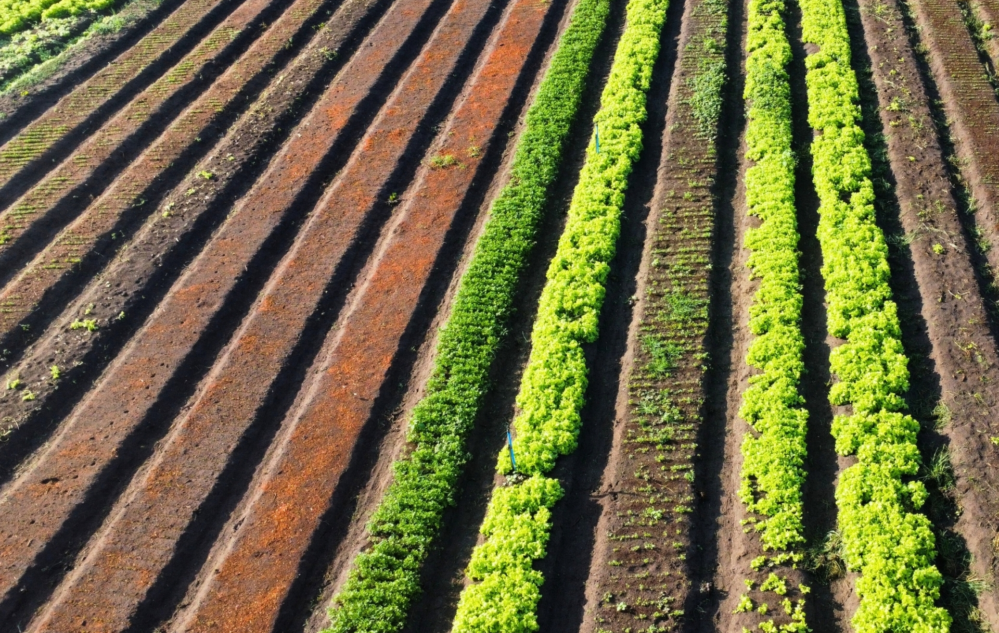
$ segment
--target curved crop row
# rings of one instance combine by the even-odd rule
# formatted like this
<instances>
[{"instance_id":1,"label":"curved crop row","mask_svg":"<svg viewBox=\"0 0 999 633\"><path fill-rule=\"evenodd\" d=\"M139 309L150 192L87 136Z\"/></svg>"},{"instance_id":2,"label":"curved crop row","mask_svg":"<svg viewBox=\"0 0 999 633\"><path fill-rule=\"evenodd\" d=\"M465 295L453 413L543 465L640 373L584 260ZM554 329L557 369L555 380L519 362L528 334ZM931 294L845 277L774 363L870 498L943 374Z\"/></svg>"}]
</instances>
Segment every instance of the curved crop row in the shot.
<instances>
[{"instance_id":1,"label":"curved crop row","mask_svg":"<svg viewBox=\"0 0 999 633\"><path fill-rule=\"evenodd\" d=\"M907 360L901 344L897 308L891 297L886 243L875 219L871 166L859 125L858 84L850 65L850 44L841 0L801 0L804 41L820 47L806 59L809 123L819 133L812 144L813 178L820 201L818 234L823 256L829 332L847 342L830 353L831 370L839 380L830 390L830 401L836 405L852 405L852 415L836 415L832 425L838 453L857 456L857 463L843 471L836 491L845 560L849 568L861 572L856 588L861 602L852 622L859 633L893 630L923 632L948 630L951 619L945 610L935 605L943 578L934 564L935 544L928 518L918 512L928 495L923 484L912 479L921 464L916 442L918 423L904 412L908 378Z\"/></svg>"},{"instance_id":2,"label":"curved crop row","mask_svg":"<svg viewBox=\"0 0 999 633\"><path fill-rule=\"evenodd\" d=\"M740 414L759 434L746 434L741 448L744 458L740 496L749 511L764 518L753 519L765 550L788 550L803 543L802 504L807 416L798 388L803 368L802 354L804 343L800 325L802 305L798 265L798 237L794 191L795 158L792 149L792 120L789 77L786 68L792 57L782 15L785 7L784 0L751 0L749 5L745 97L747 101L747 159L754 161L745 176L748 213L761 219L760 227L747 232L746 247L752 251L747 264L760 282L750 312L749 328L755 337L747 353L747 363L762 372L750 378L750 385L744 393Z\"/></svg>"},{"instance_id":3,"label":"curved crop row","mask_svg":"<svg viewBox=\"0 0 999 633\"><path fill-rule=\"evenodd\" d=\"M558 481L543 475L553 467L557 457L575 450L587 377L583 346L596 340L606 281L620 229L620 218L629 176L642 148L641 126L646 116L646 95L658 53L668 0L629 0L627 20L595 120L600 140L600 152L592 142L570 205L566 227L548 272L532 334L532 350L518 396L514 447L518 476L494 491L481 530L487 539L474 550L466 573L477 582L462 590L453 629L455 633L487 631L535 631L538 627L536 612L543 575L533 568L533 561L544 555L550 530L550 509L563 493ZM509 451L503 450L497 468L503 474L513 473Z\"/></svg>"},{"instance_id":4,"label":"curved crop row","mask_svg":"<svg viewBox=\"0 0 999 633\"><path fill-rule=\"evenodd\" d=\"M454 502L454 491L467 458L465 440L478 414L482 395L487 391L489 370L502 339L517 289L548 201L548 191L558 173L563 150L578 109L593 54L607 22L610 0L580 0L527 115L513 164L511 181L498 196L457 295L452 313L441 333L434 370L425 395L414 410L409 437L415 448L394 464L394 479L369 524L370 546L356 558L352 572L330 610L331 623L327 631L398 631L403 627L410 604L419 591L419 571L440 528L443 511Z\"/></svg>"}]
</instances>

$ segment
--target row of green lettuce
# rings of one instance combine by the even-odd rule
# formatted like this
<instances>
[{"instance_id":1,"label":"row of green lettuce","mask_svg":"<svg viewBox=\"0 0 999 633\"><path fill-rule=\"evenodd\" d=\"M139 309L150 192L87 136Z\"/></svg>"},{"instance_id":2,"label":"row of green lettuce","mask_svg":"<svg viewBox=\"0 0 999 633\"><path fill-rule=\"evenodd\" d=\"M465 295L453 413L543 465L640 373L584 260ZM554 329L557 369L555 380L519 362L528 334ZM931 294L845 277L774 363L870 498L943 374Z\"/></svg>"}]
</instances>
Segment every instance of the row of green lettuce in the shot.
<instances>
[{"instance_id":1,"label":"row of green lettuce","mask_svg":"<svg viewBox=\"0 0 999 633\"><path fill-rule=\"evenodd\" d=\"M9 36L32 27L42 21L75 17L91 13L99 13L108 11L114 7L116 0L0 0L0 36Z\"/></svg>"},{"instance_id":2,"label":"row of green lettuce","mask_svg":"<svg viewBox=\"0 0 999 633\"><path fill-rule=\"evenodd\" d=\"M532 349L517 398L518 414L514 421L516 474L494 490L481 530L486 540L474 549L466 574L473 581L461 593L453 628L454 633L523 632L538 630L536 612L543 576L532 564L545 553L550 531L550 509L563 494L558 480L546 476L559 457L575 450L588 377L584 346L597 338L599 317L605 293L605 285L620 229L620 217L630 174L642 148L642 125L646 117L646 96L659 50L668 0L630 0L627 7L627 20L594 123L599 137L599 152L593 139L571 201L566 226L548 272L532 334ZM497 471L511 476L514 470L508 450L501 451Z\"/></svg>"},{"instance_id":3,"label":"row of green lettuce","mask_svg":"<svg viewBox=\"0 0 999 633\"><path fill-rule=\"evenodd\" d=\"M765 550L787 553L804 544L802 516L802 486L805 476L807 414L798 388L804 367L802 356L804 342L801 330L802 299L798 263L798 235L795 202L795 159L792 147L791 95L787 67L791 59L791 49L784 29L785 0L753 0L749 3L745 95L747 102L746 157L754 163L745 174L747 212L761 219L760 226L747 232L746 245L751 252L747 263L760 284L750 309L749 328L755 337L748 348L747 363L759 370L744 393L740 414L758 433L744 435L740 496L750 512L762 517L753 519Z\"/></svg>"},{"instance_id":4,"label":"row of green lettuce","mask_svg":"<svg viewBox=\"0 0 999 633\"><path fill-rule=\"evenodd\" d=\"M580 103L596 47L606 27L610 0L579 0L525 119L525 127L516 149L510 182L497 196L467 272L463 275L450 317L440 333L434 368L423 398L414 409L409 436L414 449L394 464L394 479L368 525L370 544L357 558L348 579L331 607L329 632L394 632L403 628L410 605L420 589L418 574L439 531L445 509L454 503L454 494L467 458L466 439L480 411L482 397L488 388L490 368L503 338L519 284L549 201L549 190L555 180Z\"/></svg>"},{"instance_id":5,"label":"row of green lettuce","mask_svg":"<svg viewBox=\"0 0 999 633\"><path fill-rule=\"evenodd\" d=\"M831 352L830 367L837 380L829 392L832 405L852 405L851 415L836 415L832 425L838 453L856 456L856 463L842 472L836 492L845 563L860 574L856 587L861 602L852 622L858 633L890 631L933 632L948 630L951 620L946 610L935 605L943 578L934 564L935 544L929 520L919 512L927 496L923 483L914 479L921 463L916 444L918 423L904 412L908 380L907 359L903 350L896 305L891 299L887 250L883 234L876 224L870 159L863 145L857 79L850 65L850 46L842 0L801 0L803 40L819 48L806 58L809 123L817 133L811 145L814 184L820 200L818 236L823 256L829 333L846 341Z\"/></svg>"}]
</instances>

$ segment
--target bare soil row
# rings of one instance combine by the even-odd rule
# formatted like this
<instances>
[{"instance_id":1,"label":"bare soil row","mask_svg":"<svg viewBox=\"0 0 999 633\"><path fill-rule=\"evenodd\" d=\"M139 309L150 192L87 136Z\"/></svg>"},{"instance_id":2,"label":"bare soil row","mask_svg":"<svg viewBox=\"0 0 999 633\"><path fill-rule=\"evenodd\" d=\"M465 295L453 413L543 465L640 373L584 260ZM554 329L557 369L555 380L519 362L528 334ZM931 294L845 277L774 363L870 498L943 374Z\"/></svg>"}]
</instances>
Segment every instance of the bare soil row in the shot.
<instances>
[{"instance_id":1,"label":"bare soil row","mask_svg":"<svg viewBox=\"0 0 999 633\"><path fill-rule=\"evenodd\" d=\"M448 303L504 171L523 111L572 3L529 0L191 0L178 5L132 47L0 140L0 367L6 371L0 412L0 618L31 631L289 631L322 627L325 603L365 540L364 521L391 475L390 461L405 448L406 409L418 398ZM742 1L673 0L652 89L644 152L633 173L599 341L587 352L593 371L579 449L556 469L568 495L555 509L539 617L543 630L731 630L774 617L732 613L762 546L740 523L738 446L749 429L736 413L751 371L745 363L746 321L754 286L745 264L742 139ZM913 374L910 405L925 427L920 439L933 492L929 507L947 580L943 600L960 621L999 624L995 590L999 521L999 358L989 284L999 251L982 246L999 240L994 149L999 106L965 18L953 3L852 0L855 68L869 85L863 104L893 272ZM806 349L805 395L811 420L805 518L810 540L806 568L787 573L815 587L807 618L814 631L846 630L855 601L852 574L835 574L833 488L844 461L831 450L827 336L807 147L810 135L804 101L795 106ZM578 129L512 333L521 337L503 352L471 448L474 458L423 578L427 592L411 615L411 630L447 630L493 478L492 462L510 420L536 298L591 126L585 119ZM704 137L691 100L710 38L730 63L717 139ZM804 52L791 15L792 87L804 95ZM592 73L591 115L616 38L609 35ZM949 451L952 486L929 471L941 449ZM962 608L957 601L980 585L988 587ZM962 183L978 206L970 215ZM953 126L938 125L941 106Z\"/></svg>"},{"instance_id":2,"label":"bare soil row","mask_svg":"<svg viewBox=\"0 0 999 633\"><path fill-rule=\"evenodd\" d=\"M6 355L20 384L4 394L6 486L0 492L0 511L14 519L4 532L3 615L34 630L118 630L166 625L185 630L263 630L305 620L289 604L308 610L318 587L301 585L317 547L324 550L329 518L357 485L351 480L380 399L391 398L409 346L422 338L499 166L511 126L519 116L566 3L427 0L417 4L353 1L331 6L318 2L243 4L233 16L277 12L225 73L203 78L205 90L136 156L110 175L103 193L59 239L40 239L39 266L23 269L3 291L16 298L24 295L20 280L38 280L42 289L73 279L84 284L38 309L40 330ZM34 188L47 209L59 204L60 169L106 169L118 140L142 131L118 126L143 121L148 99L141 92L111 122L112 138L97 131ZM55 250L68 249L91 265L51 266ZM43 374L57 356L67 375ZM173 72L198 73L194 64L181 63ZM294 37L308 41L285 53Z\"/></svg>"}]
</instances>

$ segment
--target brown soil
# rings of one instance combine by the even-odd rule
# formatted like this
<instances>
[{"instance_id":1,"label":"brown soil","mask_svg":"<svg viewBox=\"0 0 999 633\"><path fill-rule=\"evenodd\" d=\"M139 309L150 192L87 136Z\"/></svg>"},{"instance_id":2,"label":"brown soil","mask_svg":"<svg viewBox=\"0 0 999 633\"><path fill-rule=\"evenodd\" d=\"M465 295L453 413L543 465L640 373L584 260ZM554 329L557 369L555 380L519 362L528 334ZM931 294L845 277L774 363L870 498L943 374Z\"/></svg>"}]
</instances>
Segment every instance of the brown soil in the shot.
<instances>
[{"instance_id":1,"label":"brown soil","mask_svg":"<svg viewBox=\"0 0 999 633\"><path fill-rule=\"evenodd\" d=\"M9 191L14 175L22 176L19 181L26 179L25 166L45 156L63 139L71 143L74 135L87 134L86 128L97 125L125 103L122 98L131 99L136 87L146 88L151 81L166 72L181 57L173 53L175 49L189 49L197 43L206 26L212 27L236 5L218 0L196 0L182 4L139 42L125 51L101 70L78 86L49 109L32 113L37 117L24 129L17 129L16 119L4 125L19 134L0 148L0 202L6 207L13 198ZM26 186L22 182L20 192Z\"/></svg>"},{"instance_id":2,"label":"brown soil","mask_svg":"<svg viewBox=\"0 0 999 633\"><path fill-rule=\"evenodd\" d=\"M690 583L687 558L695 556L699 539L692 532L691 513L701 504L693 476L703 401L704 364L694 359L705 349L710 279L707 263L712 257L714 216L712 190L718 164L712 146L691 132L697 127L689 105L690 79L697 72L699 47L706 36L727 37L720 26L725 17L707 14L701 1L675 5L666 24L670 34L661 54L664 68L653 75L671 78L652 88L650 96L650 118L654 121L646 147L646 184L631 184L629 199L637 194L648 218L632 249L633 267L639 278L636 286L629 279L615 303L609 290L606 313L621 313L620 357L595 363L601 368L590 389L596 392L603 382L608 393L595 393L589 402L591 432L613 445L600 464L607 464L600 483L585 491L589 505L601 508L599 522L589 528L593 557L587 564L586 601L568 611L562 597L563 615L586 631L654 625L671 629L684 620L681 614L701 589ZM670 440L648 444L641 407L644 399L666 387L684 417ZM683 348L674 374L659 378L647 373L648 353L641 341L652 332ZM657 322L671 292L683 293L703 307L703 313L684 325ZM614 430L592 430L593 425L616 417ZM639 223L643 216L630 205L625 221ZM637 299L633 319L628 297ZM657 517L648 513L653 509L666 512ZM644 173L642 163L636 166L636 176ZM612 379L600 378L614 369Z\"/></svg>"},{"instance_id":3,"label":"brown soil","mask_svg":"<svg viewBox=\"0 0 999 633\"><path fill-rule=\"evenodd\" d=\"M253 45L186 110L176 119L152 145L127 167L106 191L83 209L75 220L41 250L0 295L0 301L12 298L0 323L0 328L7 326L6 336L0 337L10 349L18 350L18 342L25 339L22 326L37 327L39 322L31 316L47 311L46 300L60 307L72 296L69 290L97 271L117 244L131 238L136 226L156 210L156 202L171 185L169 172L175 172L174 182L181 175L175 167L178 161L186 163L212 147L208 134L218 137L215 130L227 127L256 94L281 60L287 42L301 31L305 22L315 22L325 0L296 0ZM216 180L214 172L205 170L199 173L202 180ZM66 177L61 169L55 172L55 179ZM81 161L74 155L72 162L78 165ZM89 141L80 150L88 152Z\"/></svg>"},{"instance_id":4,"label":"brown soil","mask_svg":"<svg viewBox=\"0 0 999 633\"><path fill-rule=\"evenodd\" d=\"M996 0L970 0L967 4L972 11L974 16L983 23L991 25L993 28L999 24L999 2ZM993 36L984 39L979 45L987 52L989 69L994 74L996 61L999 61L999 41Z\"/></svg>"},{"instance_id":5,"label":"brown soil","mask_svg":"<svg viewBox=\"0 0 999 633\"><path fill-rule=\"evenodd\" d=\"M372 104L368 97L383 79L394 82L393 56L409 52L409 45L423 43L420 29L427 29L420 9L411 3L404 9L397 7L385 16L372 38L387 45L363 47L310 113L252 190L105 375L97 389L66 420L53 441L3 492L4 510L17 519L5 524L0 547L13 547L17 554L5 555L1 579L12 588L1 606L12 610L26 593L16 588L52 581L51 576L40 578L35 570L46 567L45 559L65 557L65 539L76 542L82 534L77 524L102 517L100 499L110 500L127 479L125 475L149 453L148 443L166 430L157 420L168 419L197 384L189 382L203 371L226 338L225 319L238 318L262 271L268 270L268 248L281 249L283 216L296 209L296 203L308 209L309 191L317 187L310 164L321 172L331 162L325 157L342 148L360 106ZM49 484L59 483L60 495L50 494Z\"/></svg>"},{"instance_id":6,"label":"brown soil","mask_svg":"<svg viewBox=\"0 0 999 633\"><path fill-rule=\"evenodd\" d=\"M221 544L188 612L177 625L184 630L256 630L270 628L307 555L315 546L322 520L339 506L339 489L361 433L383 393L398 354L454 224L478 178L478 166L502 114L551 4L542 5L526 0L515 4L469 91L441 133L442 142L429 152L414 186L391 221L323 351L318 374L288 417L287 425L236 519L238 526L231 542ZM458 2L409 78L414 91L426 91L431 81L441 81L449 74L440 72L466 47L464 42L488 5ZM336 225L348 210L359 206L354 193L366 191L354 179L367 178L378 165L371 158L380 154L375 139L362 144L364 160L341 174L342 189L335 185L315 219L331 217ZM394 118L401 124L419 108L406 108L390 103L385 120L385 139L398 139ZM340 227L330 226L331 231L316 231L315 249L323 249ZM435 168L432 157L454 155L460 164ZM317 258L321 250L312 255L297 253L302 262ZM472 40L468 50L477 54L483 45ZM312 226L306 226L307 245L312 241ZM274 535L281 534L280 548L275 546ZM292 284L278 282L275 287L292 288Z\"/></svg>"},{"instance_id":7,"label":"brown soil","mask_svg":"<svg viewBox=\"0 0 999 633\"><path fill-rule=\"evenodd\" d=\"M961 163L961 169L977 205L976 224L991 243L999 244L999 103L985 73L957 3L911 0L910 5L920 29L920 37L929 51L929 60L936 86L943 98L944 108L951 123L951 131ZM999 249L991 249L986 255L993 270L999 270Z\"/></svg>"},{"instance_id":8,"label":"brown soil","mask_svg":"<svg viewBox=\"0 0 999 633\"><path fill-rule=\"evenodd\" d=\"M356 252L365 221L374 213L379 194L391 186L391 176L396 171L422 116L436 93L419 72L424 68L442 69L449 60L434 55L431 47L425 54L367 136L300 233L297 243L263 291L263 295L209 376L190 408L173 427L141 478L132 484L84 560L74 570L41 617L40 628L73 628L82 620L115 631L125 625L167 564L179 554L180 538L190 536L189 524L216 484L238 446L255 420L273 416L265 407L283 382L283 369L307 364L309 353L301 349L319 334L309 321L336 308L338 290L350 277L343 272L345 255ZM95 592L111 587L117 597L113 604L93 604ZM441 37L430 44L458 53L453 41ZM470 10L465 31L473 29L480 16ZM158 535L154 547L146 543L150 529Z\"/></svg>"},{"instance_id":9,"label":"brown soil","mask_svg":"<svg viewBox=\"0 0 999 633\"><path fill-rule=\"evenodd\" d=\"M39 339L7 373L18 377L37 398L25 403L17 392L0 392L0 416L4 421L0 431L7 440L0 445L0 481L25 454L44 440L53 420L58 420L79 398L99 372L123 347L225 216L219 209L229 210L267 166L259 159L285 140L300 116L312 105L342 65L338 58L330 60L324 50L352 51L356 47L384 3L371 0L354 0L344 3L284 74L279 74L251 109L230 129L206 158L191 168L188 175L162 203L148 202L155 209L146 223L104 269L60 315L59 306L38 315L38 322L52 321ZM73 320L92 318L100 327L93 332L70 330ZM54 365L62 368L60 381L52 381L49 368ZM203 141L210 144L217 131L202 134ZM210 170L215 176L208 182L198 174ZM196 195L185 195L194 188Z\"/></svg>"},{"instance_id":10,"label":"brown soil","mask_svg":"<svg viewBox=\"0 0 999 633\"><path fill-rule=\"evenodd\" d=\"M328 624L327 606L345 582L357 554L368 545L367 523L393 478L392 466L410 448L406 436L413 409L425 395L426 384L432 372L441 328L448 322L461 279L471 262L478 240L484 229L493 200L509 181L516 140L523 130L523 114L532 100L560 36L574 8L556 1L548 12L511 99L503 123L496 129L482 173L495 172L479 207L473 214L475 220L448 285L436 309L429 308L434 301L430 294L423 302L434 315L408 377L400 386L402 393L398 406L393 407L390 399L381 410L391 410L384 423L388 428L377 447L369 449L375 462L367 479L352 505L340 509L341 516L350 515L349 524L342 530L343 538L329 538L336 543L322 578L315 581L318 596L311 599L312 610L304 626L306 633L317 633ZM452 580L464 570L472 546L461 548L471 534L473 545L483 515L467 521L445 514L442 533L424 565L421 593L411 608L407 631L449 630L458 596ZM493 477L492 458L499 446L500 431L511 418L494 411L482 414L468 441L471 458L467 471L488 466L489 481ZM501 350L494 371L494 383L516 389L520 371L501 367L505 353ZM538 284L532 299L522 300L525 306L536 306L545 271L537 265L542 282ZM475 486L474 477L466 473L458 495L468 496L467 485ZM529 327L533 319L522 313L516 327ZM518 333L510 332L510 343L527 341L529 328L518 342ZM486 393L482 410L491 407L496 394ZM545 239L553 244L560 231L554 230ZM509 108L518 108L518 115L513 115ZM509 5L507 13L518 7ZM466 505L458 502L459 510Z\"/></svg>"},{"instance_id":11,"label":"brown soil","mask_svg":"<svg viewBox=\"0 0 999 633\"><path fill-rule=\"evenodd\" d=\"M999 381L999 361L981 297L954 197L915 56L906 37L902 14L893 2L885 2L875 11L873 0L859 0L860 12L880 105L880 118L895 186L899 222L909 245L902 252L909 260L919 299L915 309L921 318L928 349L927 370L931 386L920 396L913 394L913 414L934 424L934 405L938 402L948 408L952 422L939 429L938 447L948 444L956 478L956 498L960 508L954 529L973 556L970 569L962 570L962 561L949 559L946 543L941 543L940 566L947 576L964 575L985 579L996 576L996 554L993 543L999 529L999 464L990 437L999 435L999 410L994 391L981 386ZM987 590L980 596L977 605L994 626L999 626L996 593ZM889 107L893 100L905 106L899 112ZM914 380L918 378L919 357L915 357ZM946 247L941 254L932 250L935 243ZM938 434L927 428L927 442ZM960 606L947 604L953 611Z\"/></svg>"},{"instance_id":12,"label":"brown soil","mask_svg":"<svg viewBox=\"0 0 999 633\"><path fill-rule=\"evenodd\" d=\"M127 174L118 181L120 189L108 191L108 199L99 199L89 208L98 219L86 227L89 215L84 213L74 231L55 236L56 231L81 212L82 203L100 195L111 178L121 169L123 160L131 159L147 143L150 131L158 129L173 118L175 102L186 102L207 86L218 74L217 66L224 67L260 34L260 25L273 18L279 3L275 0L249 0L199 44L191 54L131 102L116 116L88 139L69 157L0 215L5 242L0 248L1 281L7 284L0 296L3 309L0 325L5 340L17 329L61 272L75 265L96 241L117 225L117 215L144 202L136 197L143 191L143 176L154 175L168 165L187 144L181 140L188 135L192 137L209 121L215 110L225 107L226 95L237 87L227 84L242 78L229 76L199 109L195 109L171 131L181 139L166 137L161 145L145 156L146 164L136 164L138 188L131 188L135 174ZM15 146L32 135L27 133L12 141ZM38 252L40 246L51 240L49 251ZM47 123L43 130L60 129ZM34 256L35 260L28 267L23 264Z\"/></svg>"}]
</instances>

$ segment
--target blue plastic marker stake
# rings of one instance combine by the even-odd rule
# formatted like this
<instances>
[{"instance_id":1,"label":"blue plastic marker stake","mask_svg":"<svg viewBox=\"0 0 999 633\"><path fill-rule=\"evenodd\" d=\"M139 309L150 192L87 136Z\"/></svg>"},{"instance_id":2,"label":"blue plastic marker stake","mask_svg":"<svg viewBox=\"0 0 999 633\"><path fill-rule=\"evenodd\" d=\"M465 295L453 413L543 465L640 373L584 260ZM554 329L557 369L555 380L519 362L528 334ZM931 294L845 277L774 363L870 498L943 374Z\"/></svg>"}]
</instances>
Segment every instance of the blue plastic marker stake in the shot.
<instances>
[{"instance_id":1,"label":"blue plastic marker stake","mask_svg":"<svg viewBox=\"0 0 999 633\"><path fill-rule=\"evenodd\" d=\"M510 430L508 428L507 433L508 445L512 464L514 472L516 472L516 464L514 456L514 451L512 443L512 438Z\"/></svg>"},{"instance_id":2,"label":"blue plastic marker stake","mask_svg":"<svg viewBox=\"0 0 999 633\"><path fill-rule=\"evenodd\" d=\"M600 151L599 132L599 130L598 125L595 124L595 137L596 151L599 155Z\"/></svg>"}]
</instances>

